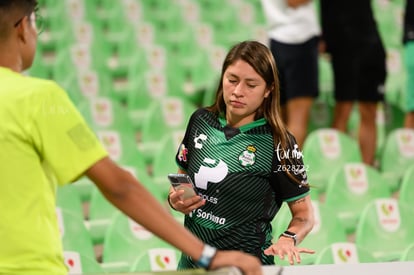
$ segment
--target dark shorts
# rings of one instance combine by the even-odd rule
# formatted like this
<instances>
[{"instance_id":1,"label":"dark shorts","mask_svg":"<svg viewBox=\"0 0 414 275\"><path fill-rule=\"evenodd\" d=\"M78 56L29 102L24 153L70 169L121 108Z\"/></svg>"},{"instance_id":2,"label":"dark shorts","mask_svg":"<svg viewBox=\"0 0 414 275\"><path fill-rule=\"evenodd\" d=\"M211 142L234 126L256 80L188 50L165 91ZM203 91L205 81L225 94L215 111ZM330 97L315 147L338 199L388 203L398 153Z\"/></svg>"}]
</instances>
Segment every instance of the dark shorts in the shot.
<instances>
[{"instance_id":1,"label":"dark shorts","mask_svg":"<svg viewBox=\"0 0 414 275\"><path fill-rule=\"evenodd\" d=\"M345 48L331 52L333 73L335 82L334 87L335 101L350 101L373 102L378 102L384 100L384 89L386 77L386 56L384 48L381 43L371 43L357 50L351 50Z\"/></svg>"},{"instance_id":2,"label":"dark shorts","mask_svg":"<svg viewBox=\"0 0 414 275\"><path fill-rule=\"evenodd\" d=\"M289 100L298 97L318 97L318 38L315 37L301 44L289 44L278 42L274 40L270 40L270 48L274 56L278 70L280 84L281 104L285 103Z\"/></svg>"}]
</instances>

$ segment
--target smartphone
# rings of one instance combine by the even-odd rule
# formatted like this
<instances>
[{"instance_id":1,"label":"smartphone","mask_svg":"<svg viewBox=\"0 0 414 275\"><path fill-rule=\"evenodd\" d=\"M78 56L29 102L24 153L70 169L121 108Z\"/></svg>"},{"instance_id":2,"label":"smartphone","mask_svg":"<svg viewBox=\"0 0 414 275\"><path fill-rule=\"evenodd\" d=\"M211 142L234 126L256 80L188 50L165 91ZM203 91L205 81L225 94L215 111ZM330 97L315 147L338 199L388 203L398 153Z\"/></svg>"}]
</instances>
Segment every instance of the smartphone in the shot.
<instances>
[{"instance_id":1,"label":"smartphone","mask_svg":"<svg viewBox=\"0 0 414 275\"><path fill-rule=\"evenodd\" d=\"M180 190L184 190L185 191L181 199L185 199L190 198L197 195L197 193L194 185L190 177L186 174L168 174L168 178L172 186L176 191Z\"/></svg>"}]
</instances>

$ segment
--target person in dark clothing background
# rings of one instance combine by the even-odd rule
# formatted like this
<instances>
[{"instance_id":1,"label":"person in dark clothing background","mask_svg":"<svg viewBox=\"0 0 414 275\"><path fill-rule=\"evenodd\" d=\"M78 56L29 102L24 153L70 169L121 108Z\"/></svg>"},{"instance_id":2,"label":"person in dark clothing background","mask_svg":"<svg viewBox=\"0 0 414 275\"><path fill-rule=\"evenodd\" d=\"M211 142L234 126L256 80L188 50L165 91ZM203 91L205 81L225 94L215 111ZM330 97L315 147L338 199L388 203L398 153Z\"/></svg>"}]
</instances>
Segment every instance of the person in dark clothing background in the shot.
<instances>
[{"instance_id":1,"label":"person in dark clothing background","mask_svg":"<svg viewBox=\"0 0 414 275\"><path fill-rule=\"evenodd\" d=\"M321 0L320 7L322 34L326 51L330 54L334 77L334 91L335 103L333 123L332 127L346 133L349 119L354 103L358 102L360 121L358 137L363 162L369 165L374 165L375 158L377 135L376 123L377 103L384 100L384 85L386 78L386 55L383 43L380 36L374 16L370 0L350 0L346 1L336 0Z\"/></svg>"}]
</instances>

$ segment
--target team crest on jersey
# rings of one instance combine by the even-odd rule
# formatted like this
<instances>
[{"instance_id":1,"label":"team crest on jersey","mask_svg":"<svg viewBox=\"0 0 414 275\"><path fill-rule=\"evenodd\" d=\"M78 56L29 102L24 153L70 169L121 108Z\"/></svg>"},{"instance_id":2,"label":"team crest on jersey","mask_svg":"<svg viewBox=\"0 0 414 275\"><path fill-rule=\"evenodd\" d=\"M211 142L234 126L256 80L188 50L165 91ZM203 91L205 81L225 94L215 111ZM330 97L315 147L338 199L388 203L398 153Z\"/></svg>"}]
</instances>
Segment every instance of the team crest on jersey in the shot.
<instances>
[{"instance_id":1,"label":"team crest on jersey","mask_svg":"<svg viewBox=\"0 0 414 275\"><path fill-rule=\"evenodd\" d=\"M255 163L256 157L255 152L258 150L252 145L248 145L250 146L247 146L246 150L242 152L239 156L239 162L242 166L246 167L251 166Z\"/></svg>"}]
</instances>

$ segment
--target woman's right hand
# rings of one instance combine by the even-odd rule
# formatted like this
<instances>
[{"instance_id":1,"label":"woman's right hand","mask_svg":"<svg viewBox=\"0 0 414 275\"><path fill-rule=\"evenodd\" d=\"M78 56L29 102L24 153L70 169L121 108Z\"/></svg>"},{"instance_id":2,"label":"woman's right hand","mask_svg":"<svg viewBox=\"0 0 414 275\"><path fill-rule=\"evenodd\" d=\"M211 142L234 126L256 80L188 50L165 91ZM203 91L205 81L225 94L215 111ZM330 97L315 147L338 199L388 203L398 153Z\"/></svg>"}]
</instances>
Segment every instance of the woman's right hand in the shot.
<instances>
[{"instance_id":1,"label":"woman's right hand","mask_svg":"<svg viewBox=\"0 0 414 275\"><path fill-rule=\"evenodd\" d=\"M184 190L170 190L170 192L168 196L169 203L171 207L175 210L183 213L184 214L188 214L192 212L194 210L204 205L206 201L203 199L198 195L188 198L183 200L182 198L184 193Z\"/></svg>"}]
</instances>

